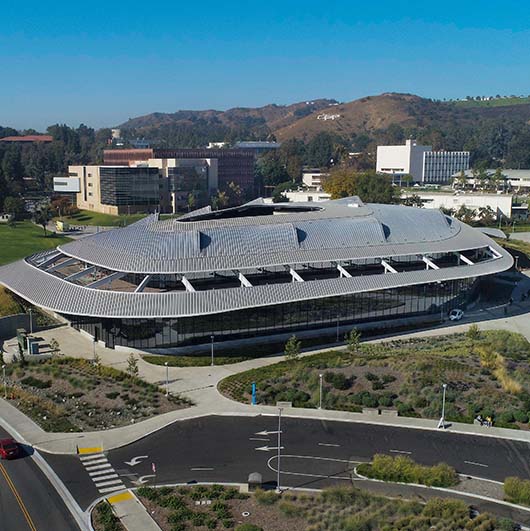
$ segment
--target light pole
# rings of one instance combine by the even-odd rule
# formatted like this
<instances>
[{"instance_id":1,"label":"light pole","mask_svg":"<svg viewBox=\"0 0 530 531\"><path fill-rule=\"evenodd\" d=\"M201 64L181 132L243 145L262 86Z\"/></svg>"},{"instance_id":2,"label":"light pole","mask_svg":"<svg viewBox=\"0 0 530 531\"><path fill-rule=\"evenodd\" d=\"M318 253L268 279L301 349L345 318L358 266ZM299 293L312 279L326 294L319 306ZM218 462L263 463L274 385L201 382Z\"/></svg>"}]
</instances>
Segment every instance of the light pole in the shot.
<instances>
[{"instance_id":1,"label":"light pole","mask_svg":"<svg viewBox=\"0 0 530 531\"><path fill-rule=\"evenodd\" d=\"M277 444L277 453L278 451L277 458L278 462L277 473L277 487L276 491L279 495L281 492L280 479L281 471L280 473L281 463L281 418L282 408L278 408L278 421Z\"/></svg>"},{"instance_id":2,"label":"light pole","mask_svg":"<svg viewBox=\"0 0 530 531\"><path fill-rule=\"evenodd\" d=\"M446 392L447 384L443 383L445 384L442 384L443 390L442 407L442 411L441 418L438 425L438 428L442 428L445 429L445 408Z\"/></svg>"},{"instance_id":3,"label":"light pole","mask_svg":"<svg viewBox=\"0 0 530 531\"><path fill-rule=\"evenodd\" d=\"M321 372L319 375L319 409L322 409L322 404L323 386L323 375Z\"/></svg>"},{"instance_id":4,"label":"light pole","mask_svg":"<svg viewBox=\"0 0 530 531\"><path fill-rule=\"evenodd\" d=\"M214 335L211 335L211 365L213 368L214 364Z\"/></svg>"},{"instance_id":5,"label":"light pole","mask_svg":"<svg viewBox=\"0 0 530 531\"><path fill-rule=\"evenodd\" d=\"M168 367L168 363L167 360L164 364L166 368L166 391L165 396L167 397L169 394L169 375L168 371L169 371Z\"/></svg>"},{"instance_id":6,"label":"light pole","mask_svg":"<svg viewBox=\"0 0 530 531\"><path fill-rule=\"evenodd\" d=\"M337 312L336 327L336 341L338 344L339 340L339 315Z\"/></svg>"},{"instance_id":7,"label":"light pole","mask_svg":"<svg viewBox=\"0 0 530 531\"><path fill-rule=\"evenodd\" d=\"M7 399L7 389L6 370L6 366L4 363L2 366L3 374L4 392L4 399Z\"/></svg>"},{"instance_id":8,"label":"light pole","mask_svg":"<svg viewBox=\"0 0 530 531\"><path fill-rule=\"evenodd\" d=\"M518 265L519 255L516 255L515 258L515 270L518 271Z\"/></svg>"}]
</instances>

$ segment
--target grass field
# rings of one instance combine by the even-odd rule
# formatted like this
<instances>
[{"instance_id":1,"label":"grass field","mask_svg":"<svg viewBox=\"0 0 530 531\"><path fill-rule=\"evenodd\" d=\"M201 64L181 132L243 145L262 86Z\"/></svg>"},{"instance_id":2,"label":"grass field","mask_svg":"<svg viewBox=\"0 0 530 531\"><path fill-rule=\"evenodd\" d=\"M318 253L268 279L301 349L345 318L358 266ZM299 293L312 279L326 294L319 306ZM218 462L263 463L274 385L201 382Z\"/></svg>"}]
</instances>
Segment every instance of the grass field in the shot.
<instances>
[{"instance_id":1,"label":"grass field","mask_svg":"<svg viewBox=\"0 0 530 531\"><path fill-rule=\"evenodd\" d=\"M66 237L58 235L49 235L44 237L43 229L28 221L17 222L15 226L0 225L0 265L6 264L43 250L55 248L59 244L68 242L70 239Z\"/></svg>"},{"instance_id":2,"label":"grass field","mask_svg":"<svg viewBox=\"0 0 530 531\"><path fill-rule=\"evenodd\" d=\"M457 106L462 107L498 107L514 105L526 104L530 104L530 97L504 97L500 98L494 99L487 101L472 100L466 101L460 101L453 103Z\"/></svg>"},{"instance_id":3,"label":"grass field","mask_svg":"<svg viewBox=\"0 0 530 531\"><path fill-rule=\"evenodd\" d=\"M145 217L145 214L139 214L118 216L83 210L80 211L72 216L67 216L60 218L73 225L86 225L109 226L122 226L131 224Z\"/></svg>"}]
</instances>

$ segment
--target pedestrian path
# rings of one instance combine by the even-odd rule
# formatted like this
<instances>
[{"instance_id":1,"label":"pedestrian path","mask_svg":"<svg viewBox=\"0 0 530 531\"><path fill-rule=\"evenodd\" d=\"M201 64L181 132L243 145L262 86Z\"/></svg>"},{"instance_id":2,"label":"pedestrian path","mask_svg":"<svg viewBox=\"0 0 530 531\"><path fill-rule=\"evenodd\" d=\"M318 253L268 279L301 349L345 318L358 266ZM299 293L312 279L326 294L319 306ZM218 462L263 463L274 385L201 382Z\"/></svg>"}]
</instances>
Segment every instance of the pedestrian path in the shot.
<instances>
[{"instance_id":1,"label":"pedestrian path","mask_svg":"<svg viewBox=\"0 0 530 531\"><path fill-rule=\"evenodd\" d=\"M91 479L100 493L104 494L119 490L125 489L126 487L108 460L104 453L99 452L84 455L80 455L80 459Z\"/></svg>"}]
</instances>

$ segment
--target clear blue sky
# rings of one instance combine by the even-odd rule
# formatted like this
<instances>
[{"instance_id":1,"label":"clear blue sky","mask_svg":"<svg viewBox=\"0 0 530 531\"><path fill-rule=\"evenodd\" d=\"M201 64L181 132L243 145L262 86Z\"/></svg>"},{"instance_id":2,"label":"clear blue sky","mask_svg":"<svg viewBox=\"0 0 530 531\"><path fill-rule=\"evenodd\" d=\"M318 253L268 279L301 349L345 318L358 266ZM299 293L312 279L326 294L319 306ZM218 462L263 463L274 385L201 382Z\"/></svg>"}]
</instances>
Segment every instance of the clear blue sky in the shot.
<instances>
[{"instance_id":1,"label":"clear blue sky","mask_svg":"<svg viewBox=\"0 0 530 531\"><path fill-rule=\"evenodd\" d=\"M96 127L117 125L131 117L156 111L171 112L181 109L224 109L234 106L260 106L271 102L282 104L325 96L343 101L390 91L409 92L432 98L462 97L467 95L530 94L530 3L523 0L495 2L489 0L428 2L380 1L215 1L124 1L4 1L0 21L0 125L41 129L56 122L77 126L81 122Z\"/></svg>"}]
</instances>

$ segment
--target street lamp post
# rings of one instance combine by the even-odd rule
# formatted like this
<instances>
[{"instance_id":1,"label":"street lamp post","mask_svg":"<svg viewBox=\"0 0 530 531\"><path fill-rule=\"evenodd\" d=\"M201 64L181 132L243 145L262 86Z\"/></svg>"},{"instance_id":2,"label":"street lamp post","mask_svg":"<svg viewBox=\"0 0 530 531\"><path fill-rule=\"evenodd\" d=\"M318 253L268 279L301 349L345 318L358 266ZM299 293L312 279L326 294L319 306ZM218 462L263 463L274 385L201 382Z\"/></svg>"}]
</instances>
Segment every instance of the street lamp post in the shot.
<instances>
[{"instance_id":1,"label":"street lamp post","mask_svg":"<svg viewBox=\"0 0 530 531\"><path fill-rule=\"evenodd\" d=\"M2 366L3 374L4 392L4 399L7 399L7 389L6 370L6 366L4 363Z\"/></svg>"},{"instance_id":2,"label":"street lamp post","mask_svg":"<svg viewBox=\"0 0 530 531\"><path fill-rule=\"evenodd\" d=\"M322 409L322 404L323 386L323 375L321 372L319 375L319 409Z\"/></svg>"},{"instance_id":3,"label":"street lamp post","mask_svg":"<svg viewBox=\"0 0 530 531\"><path fill-rule=\"evenodd\" d=\"M214 366L214 335L211 335L211 366Z\"/></svg>"},{"instance_id":4,"label":"street lamp post","mask_svg":"<svg viewBox=\"0 0 530 531\"><path fill-rule=\"evenodd\" d=\"M169 375L168 371L169 371L168 367L168 363L167 360L164 364L166 368L166 391L165 396L167 397L169 394Z\"/></svg>"},{"instance_id":5,"label":"street lamp post","mask_svg":"<svg viewBox=\"0 0 530 531\"><path fill-rule=\"evenodd\" d=\"M440 422L439 420L438 428L442 428L445 429L445 408L446 392L447 384L445 383L442 385L443 389L442 408L442 412Z\"/></svg>"},{"instance_id":6,"label":"street lamp post","mask_svg":"<svg viewBox=\"0 0 530 531\"><path fill-rule=\"evenodd\" d=\"M282 408L278 408L278 421L277 444L277 459L278 463L277 470L277 487L276 491L279 495L281 492L281 483L280 485L281 477L281 471L280 473L281 465L281 418Z\"/></svg>"}]
</instances>

